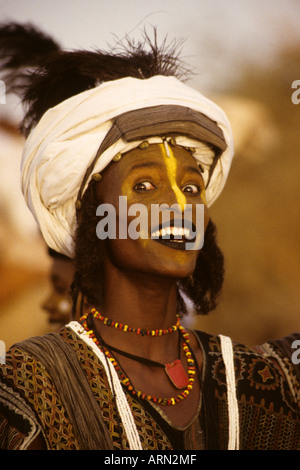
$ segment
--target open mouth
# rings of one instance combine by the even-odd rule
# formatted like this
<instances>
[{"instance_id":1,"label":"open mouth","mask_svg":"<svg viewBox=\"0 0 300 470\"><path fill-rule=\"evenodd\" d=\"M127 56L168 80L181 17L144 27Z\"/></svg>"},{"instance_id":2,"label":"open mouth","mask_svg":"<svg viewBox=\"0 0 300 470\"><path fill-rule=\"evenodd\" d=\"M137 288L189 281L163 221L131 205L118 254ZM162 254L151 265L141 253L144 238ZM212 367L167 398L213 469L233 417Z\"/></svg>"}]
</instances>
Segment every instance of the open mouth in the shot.
<instances>
[{"instance_id":1,"label":"open mouth","mask_svg":"<svg viewBox=\"0 0 300 470\"><path fill-rule=\"evenodd\" d=\"M193 243L196 239L196 229L193 223L185 221L184 227L182 227L182 220L178 221L174 220L162 225L158 228L154 228L151 232L151 239L157 240L156 241L174 249L185 250L186 248L186 243Z\"/></svg>"}]
</instances>

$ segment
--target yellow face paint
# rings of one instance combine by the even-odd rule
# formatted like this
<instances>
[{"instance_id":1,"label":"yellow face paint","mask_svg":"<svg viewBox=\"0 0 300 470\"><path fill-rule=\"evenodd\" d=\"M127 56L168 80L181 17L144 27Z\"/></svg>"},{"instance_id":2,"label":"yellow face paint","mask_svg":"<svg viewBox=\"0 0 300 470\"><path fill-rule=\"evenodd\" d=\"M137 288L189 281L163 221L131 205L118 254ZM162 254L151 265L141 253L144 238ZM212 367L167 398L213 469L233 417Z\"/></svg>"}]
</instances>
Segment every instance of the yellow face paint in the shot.
<instances>
[{"instance_id":1,"label":"yellow face paint","mask_svg":"<svg viewBox=\"0 0 300 470\"><path fill-rule=\"evenodd\" d=\"M169 145L168 145L166 140L164 144L159 144L167 170L168 177L173 191L176 197L178 203L183 211L186 203L186 199L184 195L180 189L177 184L176 177L177 164L176 159Z\"/></svg>"},{"instance_id":2,"label":"yellow face paint","mask_svg":"<svg viewBox=\"0 0 300 470\"><path fill-rule=\"evenodd\" d=\"M204 187L201 192L201 198L204 204L205 205L207 206L206 194L205 189Z\"/></svg>"}]
</instances>

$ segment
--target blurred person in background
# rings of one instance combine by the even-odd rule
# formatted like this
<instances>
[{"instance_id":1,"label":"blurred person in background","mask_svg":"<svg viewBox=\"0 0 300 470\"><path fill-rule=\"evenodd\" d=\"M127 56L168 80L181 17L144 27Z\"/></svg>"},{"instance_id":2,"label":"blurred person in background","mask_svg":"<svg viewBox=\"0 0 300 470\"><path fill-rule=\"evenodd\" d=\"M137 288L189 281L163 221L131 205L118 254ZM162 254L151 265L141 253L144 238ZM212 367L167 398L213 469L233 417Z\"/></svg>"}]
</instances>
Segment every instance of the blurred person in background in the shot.
<instances>
[{"instance_id":1,"label":"blurred person in background","mask_svg":"<svg viewBox=\"0 0 300 470\"><path fill-rule=\"evenodd\" d=\"M58 327L60 327L71 321L72 302L71 293L71 287L74 275L74 266L72 260L68 257L49 248L48 252L51 259L52 260L49 279L50 285L50 292L46 299L42 303L42 309L48 313L49 323L56 323Z\"/></svg>"},{"instance_id":2,"label":"blurred person in background","mask_svg":"<svg viewBox=\"0 0 300 470\"><path fill-rule=\"evenodd\" d=\"M50 292L42 303L41 308L48 313L48 317L50 324L54 324L58 328L62 327L73 319L78 319L85 312L89 309L89 307L86 300L79 295L76 309L72 312L72 307L73 303L72 296L72 289L74 278L75 269L73 260L66 256L50 248L49 247L48 252L51 259L51 264L49 276L50 288Z\"/></svg>"}]
</instances>

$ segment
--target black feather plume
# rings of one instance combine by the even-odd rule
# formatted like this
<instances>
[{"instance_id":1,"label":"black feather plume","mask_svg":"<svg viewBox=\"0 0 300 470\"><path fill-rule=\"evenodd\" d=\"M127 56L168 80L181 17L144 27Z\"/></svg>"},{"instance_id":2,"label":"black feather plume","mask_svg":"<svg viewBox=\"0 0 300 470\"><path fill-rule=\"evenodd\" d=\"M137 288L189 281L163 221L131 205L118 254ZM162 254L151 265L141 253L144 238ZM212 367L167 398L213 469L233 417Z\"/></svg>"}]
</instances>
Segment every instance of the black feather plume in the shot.
<instances>
[{"instance_id":1,"label":"black feather plume","mask_svg":"<svg viewBox=\"0 0 300 470\"><path fill-rule=\"evenodd\" d=\"M44 57L51 53L60 49L59 45L50 37L36 28L29 24L22 25L13 23L0 25L0 71L4 72L2 76L5 82L7 92L12 92L22 96L23 91L25 86L30 83L30 78L28 71L40 66Z\"/></svg>"},{"instance_id":2,"label":"black feather plume","mask_svg":"<svg viewBox=\"0 0 300 470\"><path fill-rule=\"evenodd\" d=\"M35 66L40 63L42 58L48 53L59 50L60 46L53 39L29 24L21 25L22 24L9 23L0 27L1 66L13 69L28 66Z\"/></svg>"},{"instance_id":3,"label":"black feather plume","mask_svg":"<svg viewBox=\"0 0 300 470\"><path fill-rule=\"evenodd\" d=\"M173 41L168 45L165 39L159 47L155 28L153 41L145 31L141 42L134 42L127 38L123 42L117 41L110 51L104 52L100 50L90 51L83 50L67 51L62 50L54 40L30 25L9 24L0 28L0 71L4 72L4 78L8 92L13 92L19 95L27 109L26 115L21 125L22 132L27 136L32 128L49 108L72 96L95 86L103 82L114 80L129 76L144 79L157 75L173 75L183 80L188 74L188 70L179 58L179 42Z\"/></svg>"}]
</instances>

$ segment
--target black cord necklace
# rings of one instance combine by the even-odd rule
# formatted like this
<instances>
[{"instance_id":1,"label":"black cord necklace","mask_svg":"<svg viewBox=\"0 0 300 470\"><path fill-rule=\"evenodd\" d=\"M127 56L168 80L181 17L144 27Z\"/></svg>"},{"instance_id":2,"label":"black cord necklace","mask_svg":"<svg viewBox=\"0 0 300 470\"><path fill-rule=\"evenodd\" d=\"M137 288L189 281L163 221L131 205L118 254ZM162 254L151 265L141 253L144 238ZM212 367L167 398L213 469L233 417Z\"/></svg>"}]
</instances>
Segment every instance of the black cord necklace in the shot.
<instances>
[{"instance_id":1,"label":"black cord necklace","mask_svg":"<svg viewBox=\"0 0 300 470\"><path fill-rule=\"evenodd\" d=\"M163 368L165 368L165 364L146 358L140 356L134 355L126 351L122 350L119 349L105 342L101 336L102 343L104 347L121 355L146 365ZM181 355L180 352L180 348L181 340L180 342L180 337L179 335L178 342L178 350L179 360Z\"/></svg>"}]
</instances>

